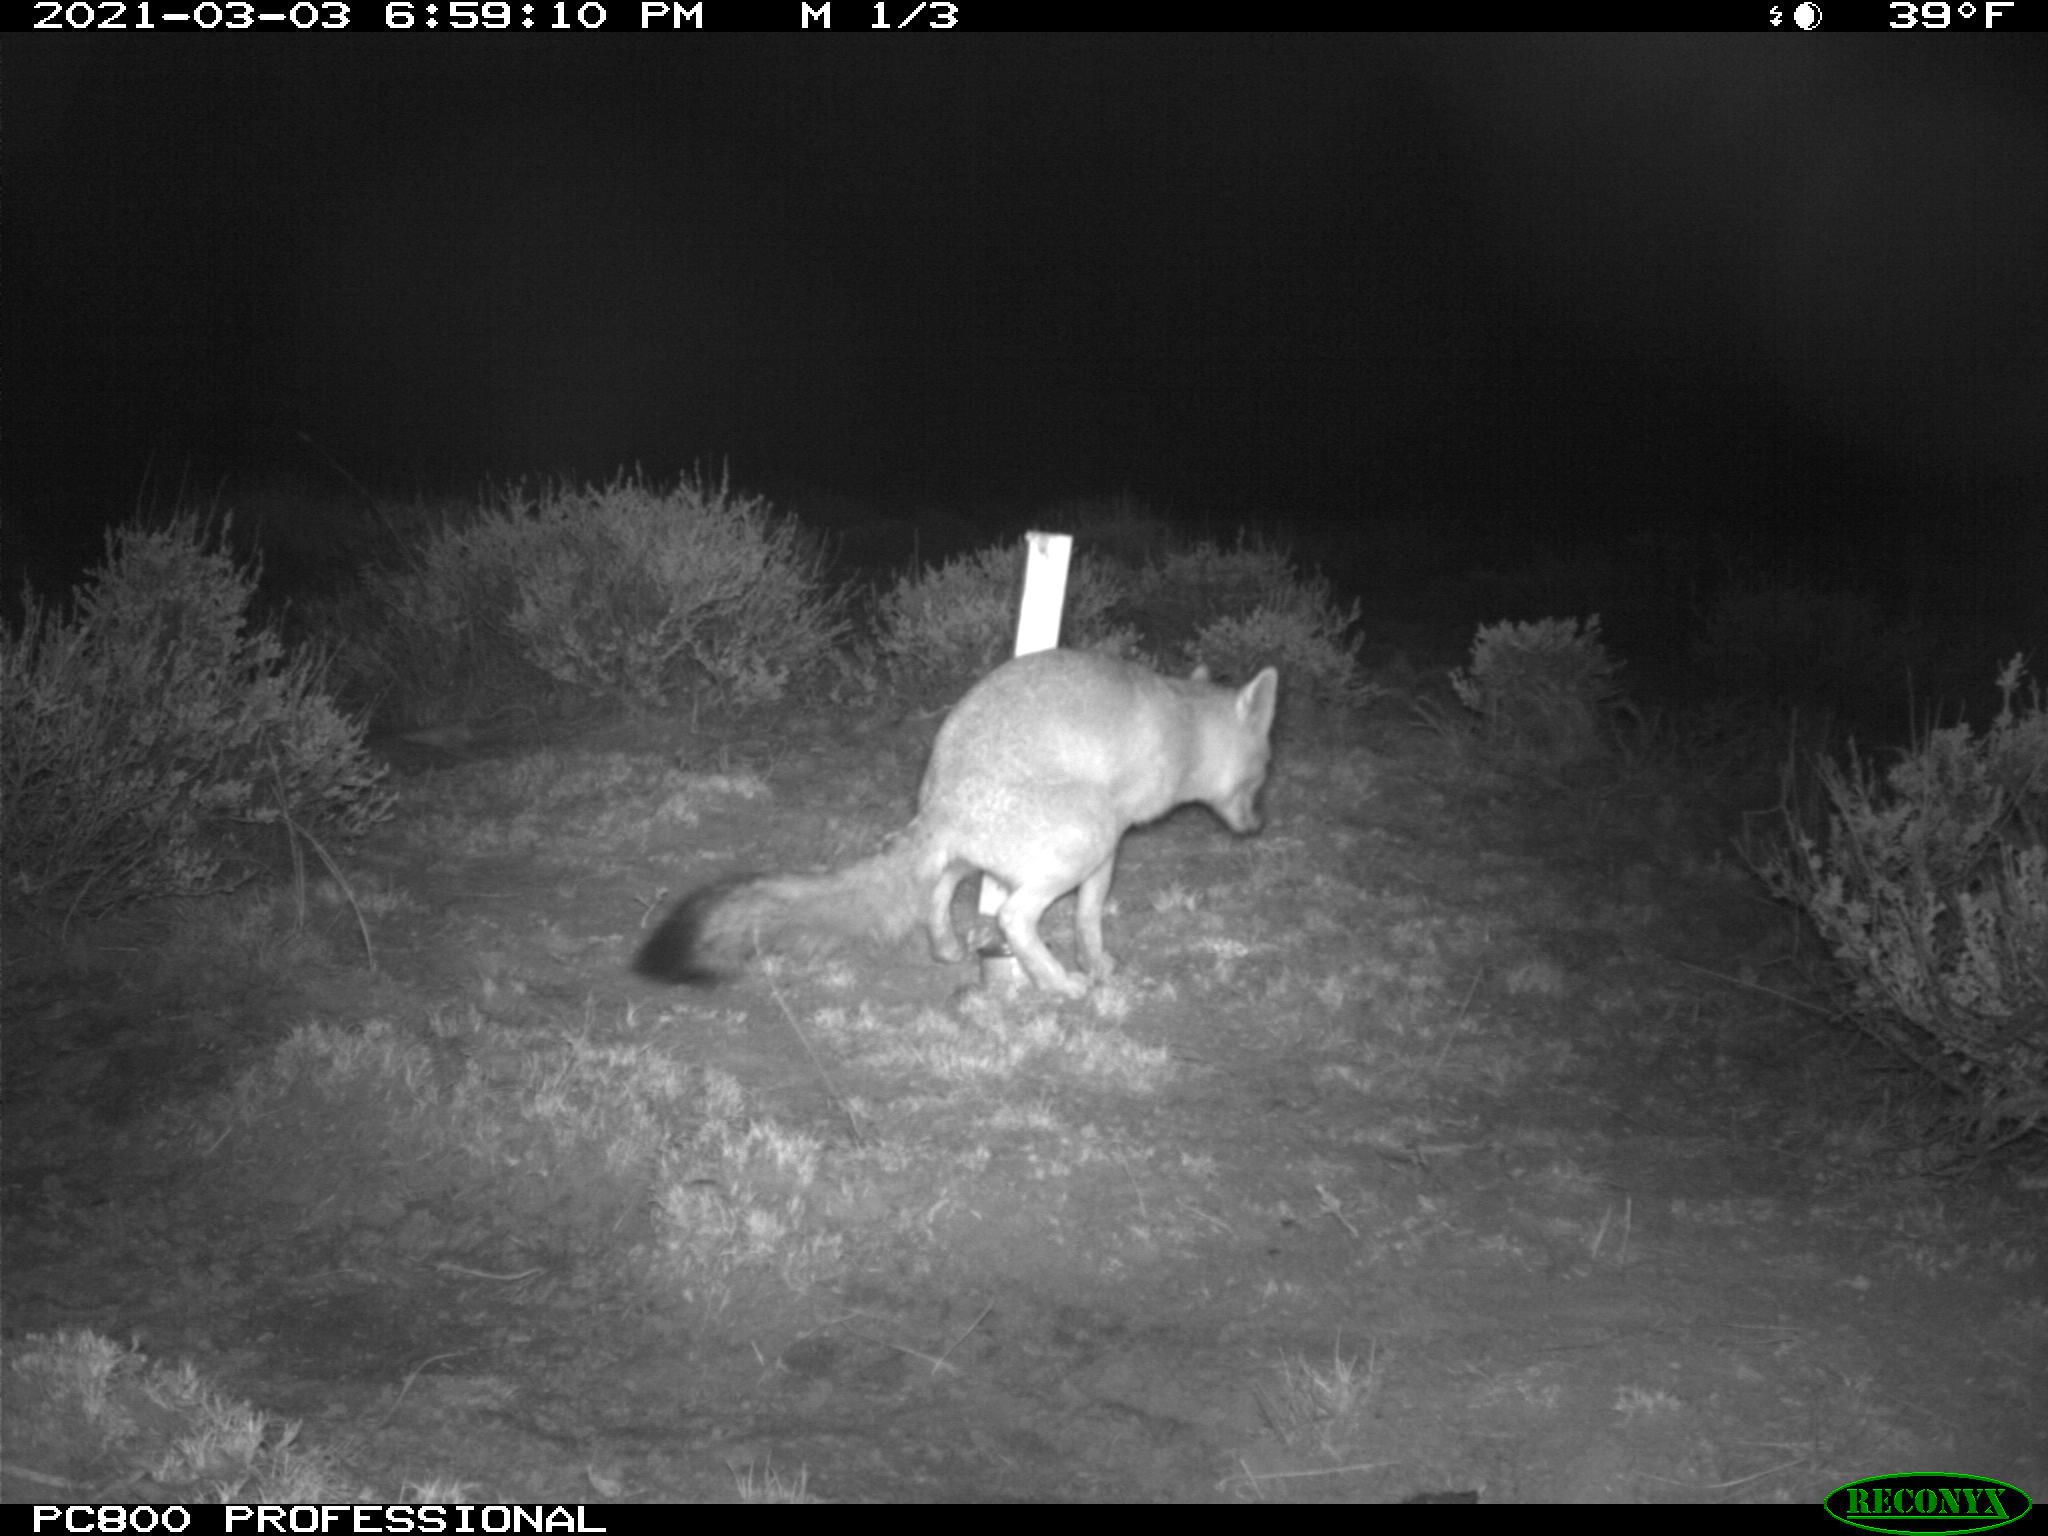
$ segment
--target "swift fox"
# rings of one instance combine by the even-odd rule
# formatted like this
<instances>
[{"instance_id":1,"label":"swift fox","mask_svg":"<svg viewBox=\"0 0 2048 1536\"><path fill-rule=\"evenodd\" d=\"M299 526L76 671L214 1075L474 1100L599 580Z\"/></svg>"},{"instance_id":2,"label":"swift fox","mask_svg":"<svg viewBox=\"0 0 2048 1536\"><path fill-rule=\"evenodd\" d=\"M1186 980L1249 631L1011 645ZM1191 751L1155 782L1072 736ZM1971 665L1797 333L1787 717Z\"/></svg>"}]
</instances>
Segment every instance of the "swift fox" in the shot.
<instances>
[{"instance_id":1,"label":"swift fox","mask_svg":"<svg viewBox=\"0 0 2048 1536\"><path fill-rule=\"evenodd\" d=\"M1113 969L1103 943L1102 916L1122 834L1187 802L1205 802L1233 831L1249 834L1261 826L1256 798L1266 774L1278 677L1269 667L1240 690L1211 684L1200 669L1192 679L1172 679L1102 654L1056 649L1014 658L981 680L954 707L937 734L919 794L917 815L879 854L834 873L742 878L713 884L684 898L646 941L634 964L640 974L666 982L714 982L759 949L781 942L853 937L899 938L923 915L936 959L957 962L964 952L950 920L953 892L967 873L985 870L1009 892L996 917L1012 951L1036 985L1067 997L1081 997L1089 985L1055 960L1037 930L1042 912L1066 892L1077 891L1076 930L1087 972L1101 980Z\"/></svg>"}]
</instances>

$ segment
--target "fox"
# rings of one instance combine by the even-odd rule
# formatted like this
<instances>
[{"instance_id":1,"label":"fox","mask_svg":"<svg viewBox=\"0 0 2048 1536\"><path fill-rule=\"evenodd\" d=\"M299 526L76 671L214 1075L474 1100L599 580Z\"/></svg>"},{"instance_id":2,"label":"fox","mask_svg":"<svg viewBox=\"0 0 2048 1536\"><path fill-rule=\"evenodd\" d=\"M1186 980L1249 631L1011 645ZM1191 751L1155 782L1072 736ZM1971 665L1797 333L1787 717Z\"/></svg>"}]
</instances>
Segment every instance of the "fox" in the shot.
<instances>
[{"instance_id":1,"label":"fox","mask_svg":"<svg viewBox=\"0 0 2048 1536\"><path fill-rule=\"evenodd\" d=\"M633 969L643 977L672 984L709 984L727 979L761 950L844 939L901 940L923 916L935 960L954 964L965 956L950 913L956 888L969 873L982 870L1005 889L996 924L1035 987L1074 1000L1114 972L1103 938L1104 908L1124 832L1188 803L1204 803L1236 834L1256 833L1264 823L1259 798L1268 768L1279 673L1269 666L1241 688L1216 685L1201 667L1189 679L1171 678L1106 654L1052 648L1016 657L981 678L952 709L938 730L919 789L916 817L871 857L831 873L746 876L713 882L681 898L640 948ZM1072 973L1050 952L1038 929L1045 909L1068 892L1078 892L1074 925L1087 980Z\"/></svg>"}]
</instances>

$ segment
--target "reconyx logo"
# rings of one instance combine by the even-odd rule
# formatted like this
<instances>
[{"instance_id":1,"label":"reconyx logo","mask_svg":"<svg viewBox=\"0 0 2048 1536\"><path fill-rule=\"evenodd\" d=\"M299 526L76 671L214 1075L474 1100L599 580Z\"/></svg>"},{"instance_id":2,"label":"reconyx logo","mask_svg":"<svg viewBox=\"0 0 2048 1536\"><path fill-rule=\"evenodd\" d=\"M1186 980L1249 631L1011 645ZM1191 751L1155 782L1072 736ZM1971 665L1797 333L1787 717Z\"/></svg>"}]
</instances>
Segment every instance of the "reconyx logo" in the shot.
<instances>
[{"instance_id":1,"label":"reconyx logo","mask_svg":"<svg viewBox=\"0 0 2048 1536\"><path fill-rule=\"evenodd\" d=\"M1938 1473L1915 1473L1867 1478L1839 1487L1823 1501L1829 1512L1846 1524L1877 1532L1943 1533L1947 1536L1993 1529L2016 1521L2030 1510L2033 1502L2026 1492L1997 1480Z\"/></svg>"}]
</instances>

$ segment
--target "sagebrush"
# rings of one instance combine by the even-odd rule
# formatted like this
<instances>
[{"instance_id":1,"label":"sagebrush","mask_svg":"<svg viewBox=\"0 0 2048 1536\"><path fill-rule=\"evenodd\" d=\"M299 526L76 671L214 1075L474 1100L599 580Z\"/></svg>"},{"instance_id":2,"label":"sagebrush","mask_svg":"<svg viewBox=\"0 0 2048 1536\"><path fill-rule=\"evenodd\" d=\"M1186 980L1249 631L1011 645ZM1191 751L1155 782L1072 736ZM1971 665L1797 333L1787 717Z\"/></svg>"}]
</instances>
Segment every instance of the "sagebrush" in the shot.
<instances>
[{"instance_id":1,"label":"sagebrush","mask_svg":"<svg viewBox=\"0 0 2048 1536\"><path fill-rule=\"evenodd\" d=\"M1023 542L1005 542L900 575L880 601L876 645L902 681L913 684L955 685L987 673L1013 653L1026 556ZM1066 647L1129 655L1134 636L1112 620L1128 585L1113 563L1079 551L1072 560L1062 610L1059 642Z\"/></svg>"},{"instance_id":2,"label":"sagebrush","mask_svg":"<svg viewBox=\"0 0 2048 1536\"><path fill-rule=\"evenodd\" d=\"M1851 749L1845 764L1821 763L1818 775L1833 806L1823 836L1788 814L1784 841L1752 855L1772 891L1799 904L1829 943L1845 990L1845 1012L1861 1028L1970 1102L1978 1133L2008 1137L2048 1124L2048 722L2037 687L2027 707L2015 708L2025 664L2016 656L2000 674L2001 710L1981 736L1964 724L1933 731L1882 774Z\"/></svg>"},{"instance_id":3,"label":"sagebrush","mask_svg":"<svg viewBox=\"0 0 2048 1536\"><path fill-rule=\"evenodd\" d=\"M27 593L21 632L0 638L0 834L5 836L8 899L68 913L97 912L139 898L212 892L237 884L257 867L244 858L247 828L286 824L295 834L354 836L388 815L393 798L363 746L363 726L340 713L323 692L320 660L247 619L256 579L225 551L221 531L186 513L159 527L128 526L109 532L105 561L86 576L67 615Z\"/></svg>"},{"instance_id":4,"label":"sagebrush","mask_svg":"<svg viewBox=\"0 0 2048 1536\"><path fill-rule=\"evenodd\" d=\"M1242 538L1229 550L1206 540L1147 568L1138 602L1154 613L1163 601L1193 602L1195 632L1180 645L1186 664L1207 666L1224 678L1248 679L1265 666L1277 666L1289 682L1282 710L1292 715L1305 700L1332 707L1356 707L1382 691L1363 678L1358 659L1361 600L1341 607L1327 576L1298 568L1285 552Z\"/></svg>"},{"instance_id":5,"label":"sagebrush","mask_svg":"<svg viewBox=\"0 0 2048 1536\"><path fill-rule=\"evenodd\" d=\"M1601 754L1607 716L1622 698L1618 663L1609 656L1601 640L1599 615L1577 622L1556 618L1530 622L1505 621L1480 628L1471 647L1471 668L1454 671L1450 680L1460 703L1479 716L1488 743L1549 768L1561 768Z\"/></svg>"},{"instance_id":6,"label":"sagebrush","mask_svg":"<svg viewBox=\"0 0 2048 1536\"><path fill-rule=\"evenodd\" d=\"M841 600L824 584L822 552L762 498L735 492L727 481L688 477L666 488L623 474L604 484L504 488L468 515L452 516L414 544L397 568L370 573L359 617L382 641L375 663L385 675L368 685L408 722L474 717L507 707L538 708L559 698L658 709L702 702L742 706L776 701L797 677L820 667L844 631Z\"/></svg>"}]
</instances>

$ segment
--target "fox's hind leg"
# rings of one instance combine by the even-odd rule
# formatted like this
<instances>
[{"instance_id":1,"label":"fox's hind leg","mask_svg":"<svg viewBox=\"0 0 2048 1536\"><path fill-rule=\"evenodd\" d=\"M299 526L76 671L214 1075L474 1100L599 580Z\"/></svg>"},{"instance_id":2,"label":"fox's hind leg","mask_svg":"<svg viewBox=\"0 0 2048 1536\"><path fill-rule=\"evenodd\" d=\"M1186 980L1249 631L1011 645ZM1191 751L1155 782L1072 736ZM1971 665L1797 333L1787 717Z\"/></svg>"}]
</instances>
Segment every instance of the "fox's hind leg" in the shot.
<instances>
[{"instance_id":1,"label":"fox's hind leg","mask_svg":"<svg viewBox=\"0 0 2048 1536\"><path fill-rule=\"evenodd\" d=\"M1087 972L1097 980L1106 980L1114 971L1114 963L1106 953L1102 928L1103 913L1115 866L1115 857L1113 852L1078 887L1075 918L1077 938Z\"/></svg>"},{"instance_id":2,"label":"fox's hind leg","mask_svg":"<svg viewBox=\"0 0 2048 1536\"><path fill-rule=\"evenodd\" d=\"M933 883L927 911L927 924L933 955L939 962L954 963L964 958L964 949L953 927L951 911L956 887L973 866L955 859L947 863L937 874Z\"/></svg>"}]
</instances>

